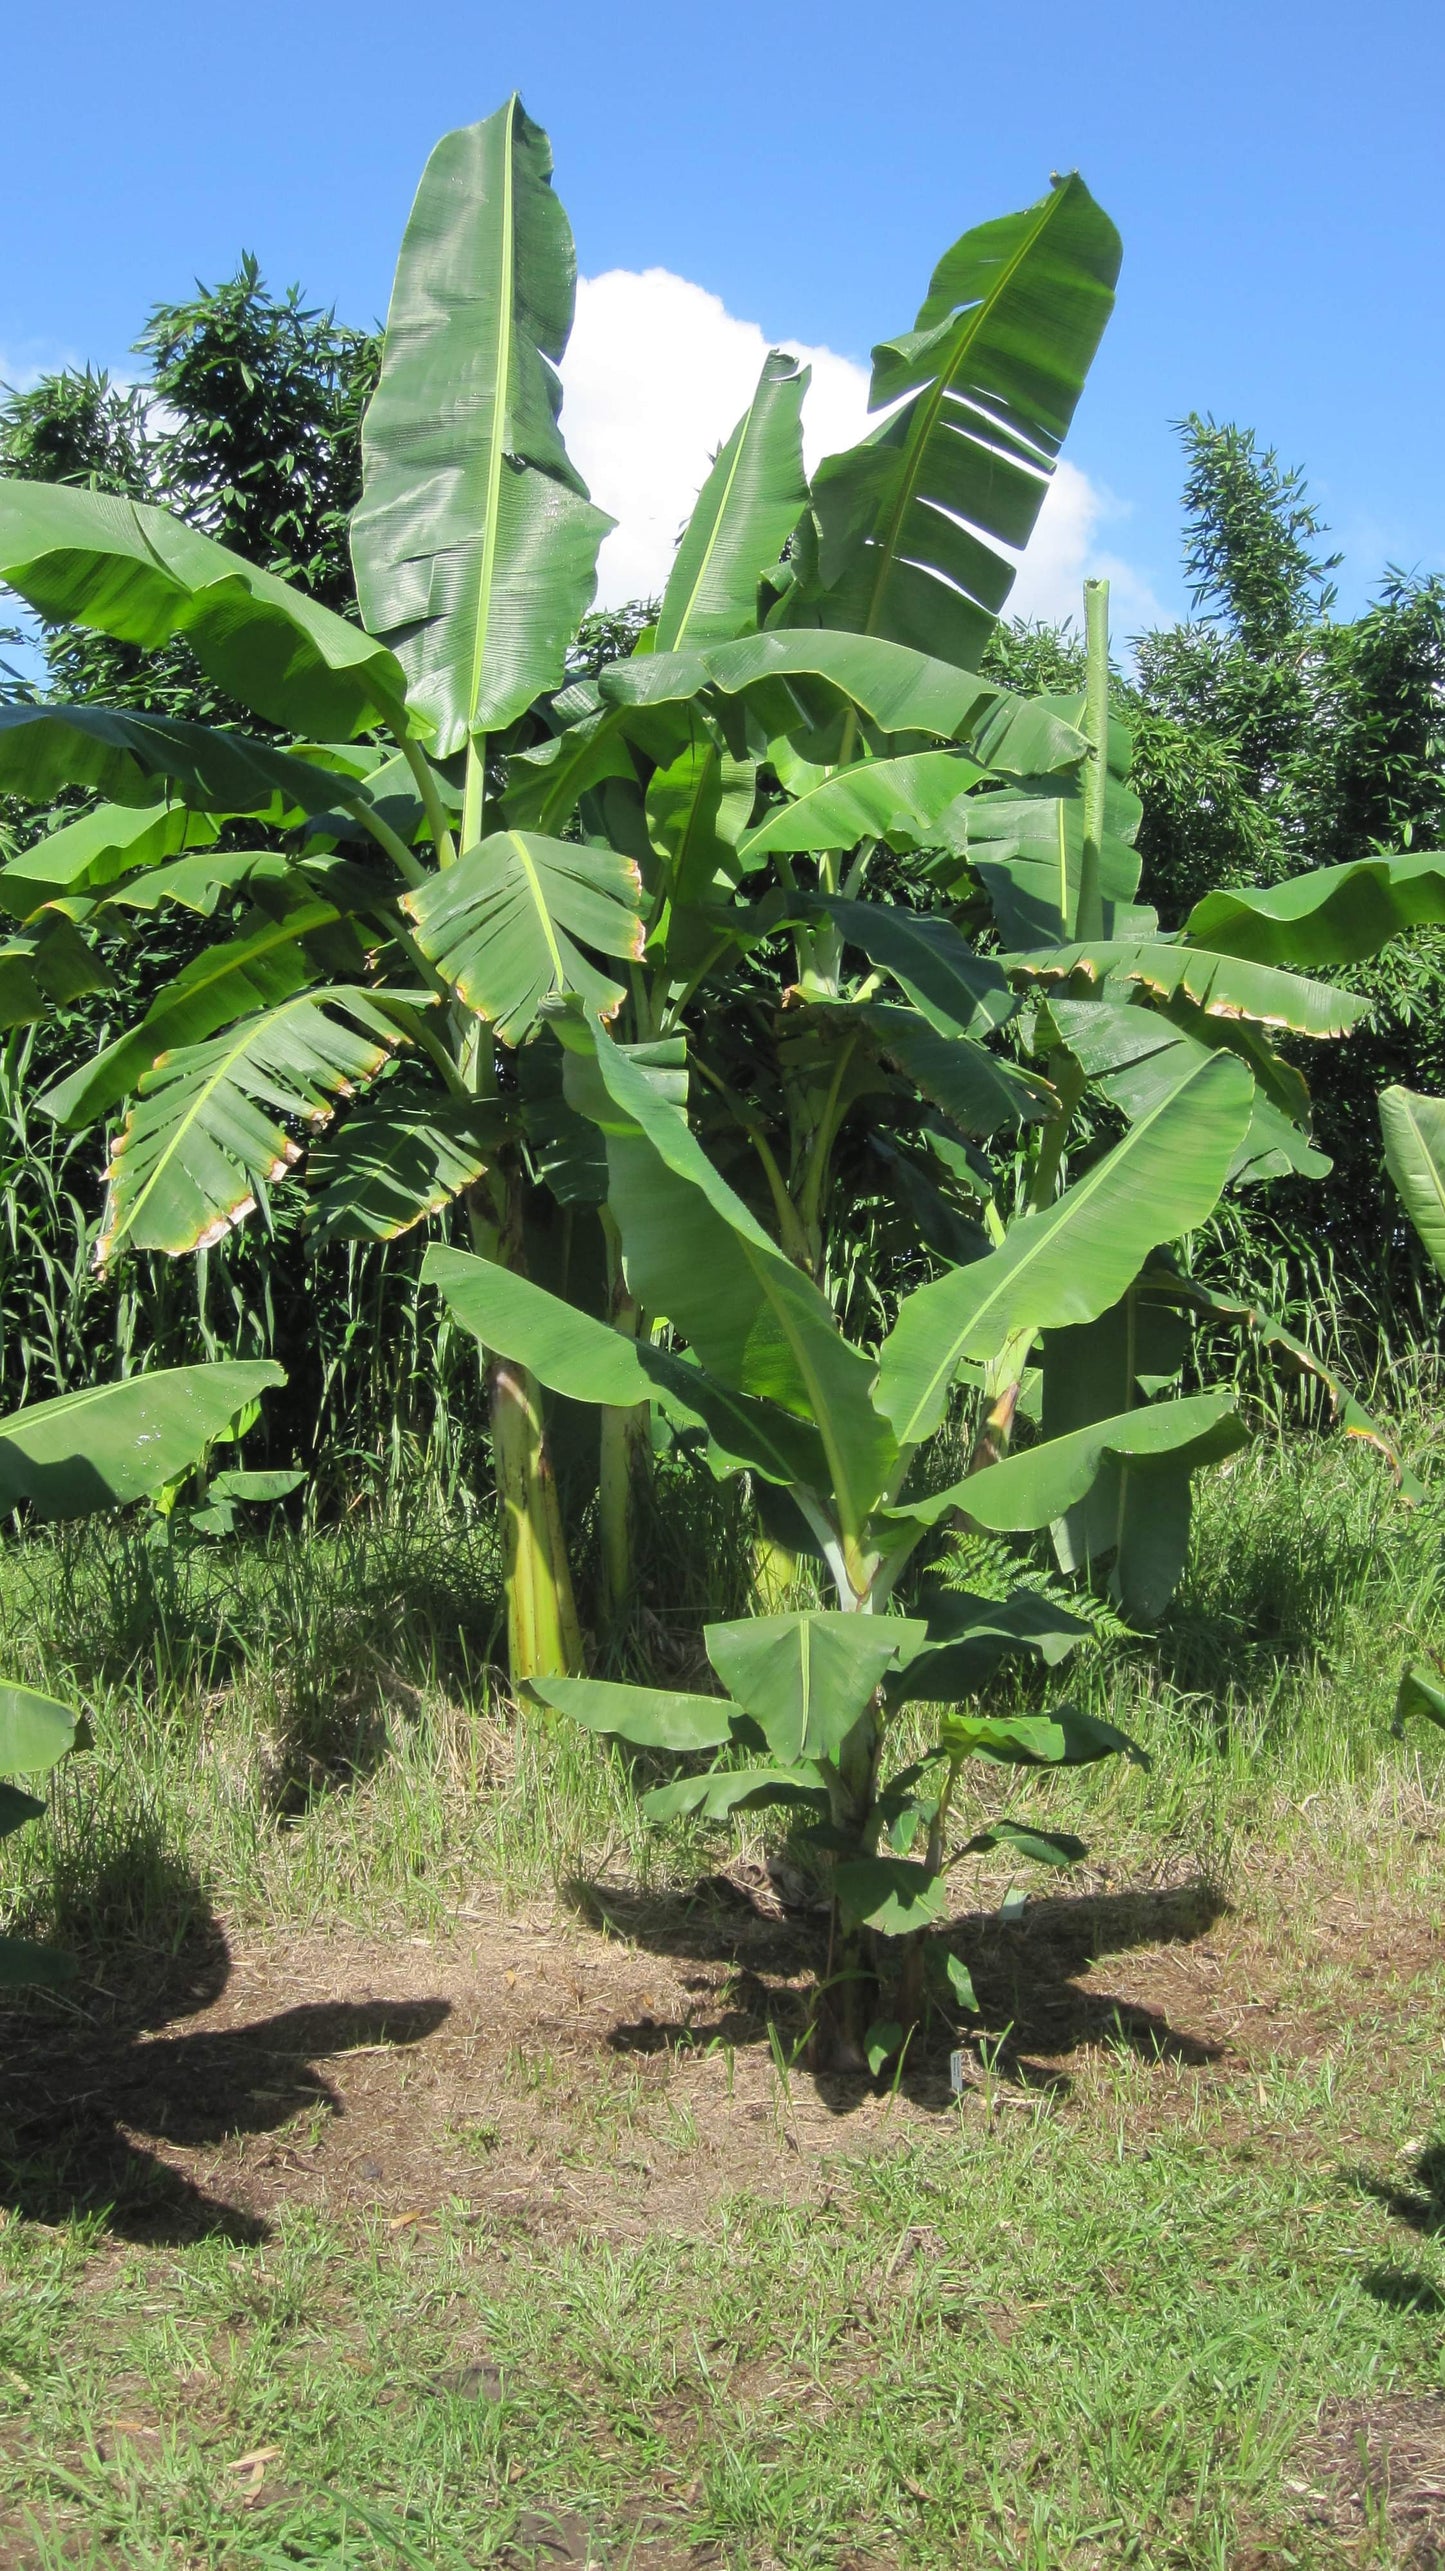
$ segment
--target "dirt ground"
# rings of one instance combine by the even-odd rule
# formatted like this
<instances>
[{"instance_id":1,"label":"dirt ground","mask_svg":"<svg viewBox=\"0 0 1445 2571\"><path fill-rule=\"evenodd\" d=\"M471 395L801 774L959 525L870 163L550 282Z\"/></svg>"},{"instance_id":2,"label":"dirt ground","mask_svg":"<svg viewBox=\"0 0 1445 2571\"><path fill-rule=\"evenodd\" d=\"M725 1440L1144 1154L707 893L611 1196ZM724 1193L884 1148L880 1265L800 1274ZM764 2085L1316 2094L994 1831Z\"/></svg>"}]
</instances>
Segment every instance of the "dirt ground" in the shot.
<instances>
[{"instance_id":1,"label":"dirt ground","mask_svg":"<svg viewBox=\"0 0 1445 2571\"><path fill-rule=\"evenodd\" d=\"M575 1905L518 1915L464 1911L445 1937L378 1940L344 1931L229 1940L222 1923L170 1972L79 1983L61 2011L43 2001L1 2023L14 2209L44 2222L102 2205L120 2238L174 2242L211 2231L254 2242L288 2203L412 2223L448 2200L531 2232L634 2237L691 2223L711 2196L743 2187L794 2195L824 2186L829 2157L933 2121L952 2106L947 2037L912 2050L895 2092L862 2079L814 2077L799 2062L806 1988L822 1960L820 1922L789 1910L763 1867L742 1865L683 1896L658 1899L608 1885L579 1891ZM1190 1880L1032 1900L1014 1922L986 1913L959 1922L949 1940L971 1967L984 2021L962 2060L967 2099L998 2113L1045 2095L1065 2107L1102 2043L1231 2084L1258 2058L1310 2056L1336 2034L1327 1994L1332 1949L1358 1991L1387 1974L1398 1986L1431 1963L1440 1941L1419 1922L1342 1903L1312 1933L1308 1971L1286 1970L1208 1885ZM1143 2118L1179 2112L1178 2079L1138 2103Z\"/></svg>"}]
</instances>

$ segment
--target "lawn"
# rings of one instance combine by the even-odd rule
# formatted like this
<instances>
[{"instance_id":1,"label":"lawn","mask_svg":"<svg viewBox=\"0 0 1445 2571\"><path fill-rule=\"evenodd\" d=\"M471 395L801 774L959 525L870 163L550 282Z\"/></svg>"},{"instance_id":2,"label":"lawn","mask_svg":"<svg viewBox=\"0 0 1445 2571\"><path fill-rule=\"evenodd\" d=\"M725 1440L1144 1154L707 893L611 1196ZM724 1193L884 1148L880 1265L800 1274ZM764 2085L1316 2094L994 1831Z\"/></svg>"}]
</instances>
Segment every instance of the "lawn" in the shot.
<instances>
[{"instance_id":1,"label":"lawn","mask_svg":"<svg viewBox=\"0 0 1445 2571\"><path fill-rule=\"evenodd\" d=\"M1440 1507L1402 1511L1377 1460L1345 1443L1295 1435L1205 1482L1188 1584L1157 1639L1102 1632L1080 1699L1135 1732L1154 1762L1051 1779L1044 1801L1092 1850L1073 1876L1011 1876L992 1858L957 1870L951 1943L972 1969L980 2007L960 2037L938 2023L883 2085L810 2073L802 2001L823 1933L808 1876L777 1833L647 1832L616 1752L507 1709L490 1682L495 1574L487 1533L419 1508L304 1543L282 1533L177 1559L123 1530L30 1541L5 1566L11 1665L74 1679L91 1705L96 1747L65 1774L51 1830L12 1838L12 1907L80 1952L77 1983L7 2016L0 2256L0 2562L17 2567L565 2563L616 2566L1165 2566L1429 2562L1445 2532L1441 1863L1442 1779L1432 1740L1396 1740L1388 1718L1400 1661L1436 1624ZM690 1625L648 1633L653 1666L687 1668ZM721 1517L701 1531L719 1558L741 1530Z\"/></svg>"}]
</instances>

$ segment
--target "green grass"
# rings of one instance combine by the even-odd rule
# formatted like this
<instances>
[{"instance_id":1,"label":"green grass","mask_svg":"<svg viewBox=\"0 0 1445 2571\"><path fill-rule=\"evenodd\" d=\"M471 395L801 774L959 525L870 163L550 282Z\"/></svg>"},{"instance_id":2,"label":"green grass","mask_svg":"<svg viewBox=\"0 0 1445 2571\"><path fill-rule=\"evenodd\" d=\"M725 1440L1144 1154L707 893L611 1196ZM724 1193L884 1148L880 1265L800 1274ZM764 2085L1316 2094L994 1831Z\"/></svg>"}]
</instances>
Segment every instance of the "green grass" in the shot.
<instances>
[{"instance_id":1,"label":"green grass","mask_svg":"<svg viewBox=\"0 0 1445 2571\"><path fill-rule=\"evenodd\" d=\"M1359 2550L1308 2517L1308 2441L1321 2405L1445 2385L1445 2279L1428 2137L1438 2122L1445 1983L1402 1965L1364 1988L1314 1950L1329 1905L1366 1898L1416 1922L1439 1915L1440 1764L1433 1737L1396 1741L1389 1710L1405 1653L1445 1634L1441 1505L1402 1511L1375 1460L1340 1441L1268 1446L1203 1487L1188 1584L1159 1638L1106 1637L1079 1679L1083 1701L1136 1733L1155 1761L1040 1782L1030 1808L1089 1837L1095 1865L1121 1884L1206 1872L1258 1937L1268 1973L1326 2010L1326 2039L1211 2076L1104 2043L1070 2094L850 2121L822 2192L699 2194L693 2219L638 2243L586 2231L564 2243L451 2205L409 2232L294 2210L254 2249L213 2238L162 2250L117 2244L99 2217L0 2230L0 2558L47 2571L122 2562L136 2571L526 2561L540 2512L573 2513L600 2564L728 2566L1027 2566L1029 2571L1396 2560L1383 2533ZM53 1826L6 1841L12 1911L123 1971L222 1914L229 1938L342 1923L432 1935L480 1895L529 1902L601 1862L659 1888L717 1864L723 1840L645 1830L621 1760L592 1738L511 1715L488 1678L496 1641L495 1567L486 1530L439 1518L362 1516L321 1542L275 1537L167 1563L131 1534L35 1541L5 1557L0 1619L5 1666L85 1693L96 1744L62 1779ZM738 1563L741 1523L721 1515L673 1535L691 1561ZM646 1650L683 1669L703 1596ZM500 2371L502 2399L464 2398L444 2378L482 2361ZM234 2459L279 2445L253 2510ZM604 2156L603 2118L573 2137L569 2168ZM671 2143L687 2166L687 2111Z\"/></svg>"}]
</instances>

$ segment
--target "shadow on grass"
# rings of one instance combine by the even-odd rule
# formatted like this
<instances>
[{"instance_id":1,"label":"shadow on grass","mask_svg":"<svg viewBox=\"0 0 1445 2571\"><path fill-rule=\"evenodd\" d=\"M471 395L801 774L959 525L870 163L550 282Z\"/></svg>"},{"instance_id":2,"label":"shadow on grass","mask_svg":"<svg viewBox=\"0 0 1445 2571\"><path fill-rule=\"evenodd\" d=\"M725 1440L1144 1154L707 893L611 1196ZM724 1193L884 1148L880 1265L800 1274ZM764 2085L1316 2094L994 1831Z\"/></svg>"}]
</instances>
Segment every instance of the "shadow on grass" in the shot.
<instances>
[{"instance_id":1,"label":"shadow on grass","mask_svg":"<svg viewBox=\"0 0 1445 2571\"><path fill-rule=\"evenodd\" d=\"M449 2014L445 2000L302 2006L236 2026L172 2031L222 1999L232 1974L228 1941L195 1875L159 1845L106 1851L88 1883L76 1868L57 1906L81 1970L62 1995L38 1994L0 2010L0 2055L5 2075L0 2110L0 2205L47 2225L87 2215L121 2238L160 2246L215 2235L246 2246L271 2236L265 2217L219 2200L147 2142L195 2151L245 2135L277 2132L304 2110L334 2115L340 2101L314 2062L363 2045L418 2043Z\"/></svg>"},{"instance_id":2,"label":"shadow on grass","mask_svg":"<svg viewBox=\"0 0 1445 2571\"><path fill-rule=\"evenodd\" d=\"M1059 2094L1071 2085L1057 2058L1090 2046L1126 2047L1148 2061L1204 2065L1220 2059L1224 2047L1172 2025L1163 2012L1086 1986L1081 1978L1104 1956L1192 1940L1206 1933L1227 1906L1218 1891L1203 1880L1165 1889L1035 1899L1015 1921L993 1912L964 1915L930 1941L968 1966L979 2005L970 2040L986 2046L990 2068L1007 2081ZM809 1992L776 1984L823 1977L827 1968L826 1924L815 1915L789 1916L779 1904L766 1911L723 1876L668 1896L574 1880L563 1889L575 1908L591 1925L662 1955L731 1964L725 2007L716 2017L618 2024L609 2041L617 2052L642 2054L726 2044L770 2043L770 2025L792 2058L808 2021ZM899 2086L917 2104L942 2108L951 2102L947 2060L960 2038L937 2014L910 2048ZM848 2114L876 2089L871 2079L829 2073L815 2077L816 2094L834 2113Z\"/></svg>"}]
</instances>

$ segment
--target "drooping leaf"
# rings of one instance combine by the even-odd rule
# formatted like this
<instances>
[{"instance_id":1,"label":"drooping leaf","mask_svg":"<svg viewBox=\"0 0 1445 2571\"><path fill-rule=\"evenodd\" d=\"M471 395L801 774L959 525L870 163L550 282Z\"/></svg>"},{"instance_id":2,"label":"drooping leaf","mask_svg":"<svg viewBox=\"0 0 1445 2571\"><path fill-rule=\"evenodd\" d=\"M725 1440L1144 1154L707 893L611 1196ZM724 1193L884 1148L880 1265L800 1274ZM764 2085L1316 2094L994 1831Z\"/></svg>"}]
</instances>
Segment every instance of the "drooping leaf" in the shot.
<instances>
[{"instance_id":1,"label":"drooping leaf","mask_svg":"<svg viewBox=\"0 0 1445 2571\"><path fill-rule=\"evenodd\" d=\"M650 1820L661 1825L689 1813L705 1820L721 1820L742 1809L755 1810L783 1804L822 1811L827 1809L828 1795L815 1768L806 1766L791 1770L775 1767L724 1770L681 1780L649 1791L642 1799L642 1809Z\"/></svg>"},{"instance_id":2,"label":"drooping leaf","mask_svg":"<svg viewBox=\"0 0 1445 2571\"><path fill-rule=\"evenodd\" d=\"M747 864L779 851L804 852L851 848L870 838L902 851L929 844L940 815L984 773L963 751L937 749L899 757L869 759L830 773L821 783L772 810L741 842L738 855Z\"/></svg>"},{"instance_id":3,"label":"drooping leaf","mask_svg":"<svg viewBox=\"0 0 1445 2571\"><path fill-rule=\"evenodd\" d=\"M68 485L8 478L0 482L0 578L50 621L84 625L150 650L180 634L203 668L234 698L292 733L348 738L380 722L402 728L405 678L392 654L358 626L159 507Z\"/></svg>"},{"instance_id":4,"label":"drooping leaf","mask_svg":"<svg viewBox=\"0 0 1445 2571\"><path fill-rule=\"evenodd\" d=\"M101 804L43 837L0 870L0 903L23 919L58 896L82 894L112 884L136 867L151 867L185 849L203 849L213 844L221 826L213 816L189 810L184 804L160 803L137 807Z\"/></svg>"},{"instance_id":5,"label":"drooping leaf","mask_svg":"<svg viewBox=\"0 0 1445 2571\"><path fill-rule=\"evenodd\" d=\"M225 1435L236 1415L268 1388L285 1383L285 1370L268 1360L231 1360L159 1370L27 1405L0 1422L0 1511L6 1512L25 1501L43 1518L70 1518L151 1496L195 1464L210 1444Z\"/></svg>"},{"instance_id":6,"label":"drooping leaf","mask_svg":"<svg viewBox=\"0 0 1445 2571\"><path fill-rule=\"evenodd\" d=\"M893 976L931 1025L945 1036L982 1035L1006 1023L1019 1005L1003 973L993 959L979 956L954 923L933 913L907 911L893 905L838 896L817 896L812 907L825 913L848 942Z\"/></svg>"},{"instance_id":7,"label":"drooping leaf","mask_svg":"<svg viewBox=\"0 0 1445 2571\"><path fill-rule=\"evenodd\" d=\"M1445 920L1445 858L1438 854L1379 855L1309 871L1270 887L1244 886L1210 891L1192 909L1182 934L1191 945L1269 965L1317 970L1346 965L1377 953L1390 939L1411 927Z\"/></svg>"},{"instance_id":8,"label":"drooping leaf","mask_svg":"<svg viewBox=\"0 0 1445 2571\"><path fill-rule=\"evenodd\" d=\"M495 1131L485 1107L431 1094L399 1090L392 1083L363 1101L310 1153L307 1176L314 1191L308 1225L315 1240L391 1240L438 1212L484 1173L495 1147Z\"/></svg>"},{"instance_id":9,"label":"drooping leaf","mask_svg":"<svg viewBox=\"0 0 1445 2571\"><path fill-rule=\"evenodd\" d=\"M1401 1680L1397 1695L1395 1714L1396 1722L1401 1722L1418 1714L1445 1730L1445 1682L1437 1670L1416 1665L1407 1669Z\"/></svg>"},{"instance_id":10,"label":"drooping leaf","mask_svg":"<svg viewBox=\"0 0 1445 2571\"><path fill-rule=\"evenodd\" d=\"M771 740L820 733L850 709L864 715L882 739L919 734L965 745L981 766L1005 774L1044 774L1073 766L1086 754L1082 736L1060 718L965 669L894 642L857 632L771 631L700 649L641 656L605 667L596 683L603 703L645 709L690 702L709 691L745 699Z\"/></svg>"},{"instance_id":11,"label":"drooping leaf","mask_svg":"<svg viewBox=\"0 0 1445 2571\"><path fill-rule=\"evenodd\" d=\"M1005 1124L1046 1119L1058 1111L1057 1095L1043 1078L967 1037L940 1033L924 1014L870 1002L860 1011L879 1052L968 1135L986 1139Z\"/></svg>"},{"instance_id":12,"label":"drooping leaf","mask_svg":"<svg viewBox=\"0 0 1445 2571\"><path fill-rule=\"evenodd\" d=\"M569 1398L624 1410L659 1398L706 1425L713 1438L742 1465L782 1484L820 1484L827 1470L815 1431L769 1402L748 1399L657 1345L617 1331L522 1276L473 1255L434 1244L423 1260L422 1279L438 1286L455 1318L487 1348L528 1368L546 1387Z\"/></svg>"},{"instance_id":13,"label":"drooping leaf","mask_svg":"<svg viewBox=\"0 0 1445 2571\"><path fill-rule=\"evenodd\" d=\"M529 1680L530 1691L545 1704L591 1730L620 1737L636 1745L685 1752L721 1746L729 1740L739 1709L722 1698L587 1679L543 1676Z\"/></svg>"},{"instance_id":14,"label":"drooping leaf","mask_svg":"<svg viewBox=\"0 0 1445 2571\"><path fill-rule=\"evenodd\" d=\"M1282 1028L1317 1039L1334 1039L1349 1033L1370 1008L1365 998L1275 968L1207 950L1159 941L1122 940L1061 947L1056 951L1005 957L1007 968L1017 975L1048 980L1079 974L1097 982L1107 978L1138 983L1164 999L1182 991L1206 1013Z\"/></svg>"},{"instance_id":15,"label":"drooping leaf","mask_svg":"<svg viewBox=\"0 0 1445 2571\"><path fill-rule=\"evenodd\" d=\"M1379 1106L1386 1165L1406 1211L1437 1272L1445 1276L1445 1101L1414 1094L1398 1084L1381 1092Z\"/></svg>"},{"instance_id":16,"label":"drooping leaf","mask_svg":"<svg viewBox=\"0 0 1445 2571\"><path fill-rule=\"evenodd\" d=\"M574 992L590 1010L612 1016L625 996L623 988L588 961L583 945L614 957L641 959L644 940L640 875L632 860L607 850L510 830L494 834L469 850L458 862L403 897L403 906L415 921L418 945L476 1013L494 1025L504 1043L519 1044L535 1029L543 1000Z\"/></svg>"},{"instance_id":17,"label":"drooping leaf","mask_svg":"<svg viewBox=\"0 0 1445 2571\"><path fill-rule=\"evenodd\" d=\"M1018 1588L1004 1602L989 1601L965 1591L942 1590L924 1601L925 1641L886 1683L892 1702L948 1702L983 1692L1006 1657L1023 1651L1051 1667L1091 1638L1091 1626L1034 1589Z\"/></svg>"},{"instance_id":18,"label":"drooping leaf","mask_svg":"<svg viewBox=\"0 0 1445 2571\"><path fill-rule=\"evenodd\" d=\"M1022 1532L1050 1526L1085 1497L1107 1457L1129 1457L1139 1470L1152 1458L1166 1458L1171 1472L1187 1464L1190 1471L1229 1455L1247 1442L1247 1434L1235 1411L1233 1393L1216 1392L1154 1403L1009 1455L943 1491L905 1504L904 1515L927 1524L960 1509L977 1525L998 1532Z\"/></svg>"},{"instance_id":19,"label":"drooping leaf","mask_svg":"<svg viewBox=\"0 0 1445 2571\"><path fill-rule=\"evenodd\" d=\"M200 812L281 817L293 811L323 813L337 798L337 778L305 760L251 737L169 717L130 713L91 704L0 705L0 789L36 803L52 803L65 786L87 787L123 804L154 806L157 785L169 784L186 804Z\"/></svg>"},{"instance_id":20,"label":"drooping leaf","mask_svg":"<svg viewBox=\"0 0 1445 2571\"><path fill-rule=\"evenodd\" d=\"M141 1022L47 1092L36 1103L69 1131L81 1129L130 1095L162 1056L195 1046L245 1015L280 1005L314 985L329 959L311 945L338 924L333 904L308 898L304 897L276 919L253 913L234 936L201 950L158 993Z\"/></svg>"},{"instance_id":21,"label":"drooping leaf","mask_svg":"<svg viewBox=\"0 0 1445 2571\"><path fill-rule=\"evenodd\" d=\"M74 1978L76 1967L74 1959L66 1953L0 1934L0 1988L17 1988L29 1986L59 1987Z\"/></svg>"},{"instance_id":22,"label":"drooping leaf","mask_svg":"<svg viewBox=\"0 0 1445 2571\"><path fill-rule=\"evenodd\" d=\"M772 350L766 358L752 402L715 459L674 557L656 627L654 649L670 653L684 640L692 646L733 638L755 623L758 581L776 562L806 500L807 486L802 464L801 407L811 374L786 352Z\"/></svg>"},{"instance_id":23,"label":"drooping leaf","mask_svg":"<svg viewBox=\"0 0 1445 2571\"><path fill-rule=\"evenodd\" d=\"M381 375L363 426L363 496L352 522L352 553L364 623L393 647L406 673L409 703L433 729L436 756L447 759L477 734L499 731L562 677L567 647L594 593L597 547L613 521L591 504L558 431L560 361L572 326L576 271L570 227L551 186L551 145L514 96L491 117L443 137L427 162L402 243L388 316Z\"/></svg>"},{"instance_id":24,"label":"drooping leaf","mask_svg":"<svg viewBox=\"0 0 1445 2571\"><path fill-rule=\"evenodd\" d=\"M938 1428L961 1361L991 1357L1012 1333L1090 1320L1118 1300L1152 1248L1189 1230L1212 1210L1249 1117L1254 1087L1242 1063L1222 1054L1199 1064L1151 1113L1140 1120L1045 1212L1023 1216L1012 1226L1003 1245L987 1257L924 1286L905 1299L881 1353L876 1398L903 1446L912 1446Z\"/></svg>"},{"instance_id":25,"label":"drooping leaf","mask_svg":"<svg viewBox=\"0 0 1445 2571\"><path fill-rule=\"evenodd\" d=\"M947 1910L947 1889L943 1878L918 1861L895 1857L872 1857L841 1862L834 1871L834 1887L844 1928L867 1925L886 1935L905 1935L936 1922Z\"/></svg>"},{"instance_id":26,"label":"drooping leaf","mask_svg":"<svg viewBox=\"0 0 1445 2571\"><path fill-rule=\"evenodd\" d=\"M813 479L816 554L788 605L792 616L925 648L960 666L974 666L1012 583L1015 565L996 548L1026 545L1112 303L1120 256L1118 233L1076 175L1058 180L1041 203L965 234L940 260L913 330L875 349L870 407L888 414L856 448L826 459Z\"/></svg>"},{"instance_id":27,"label":"drooping leaf","mask_svg":"<svg viewBox=\"0 0 1445 2571\"><path fill-rule=\"evenodd\" d=\"M611 1205L620 1228L629 1279L645 1310L670 1320L686 1336L706 1371L737 1390L773 1402L816 1427L826 1454L831 1489L845 1534L856 1537L886 1480L896 1453L886 1425L869 1402L869 1362L840 1338L831 1308L819 1290L783 1253L717 1172L690 1131L683 1112L658 1094L642 1070L600 1030L558 1022L565 1039L600 1076L604 1101L576 1098L587 1113L598 1102L608 1155Z\"/></svg>"},{"instance_id":28,"label":"drooping leaf","mask_svg":"<svg viewBox=\"0 0 1445 2571\"><path fill-rule=\"evenodd\" d=\"M48 1807L43 1799L27 1794L12 1785L0 1781L0 1839L10 1836L18 1829L45 1816Z\"/></svg>"},{"instance_id":29,"label":"drooping leaf","mask_svg":"<svg viewBox=\"0 0 1445 2571\"><path fill-rule=\"evenodd\" d=\"M11 1682L0 1682L0 1775L12 1776L18 1773L37 1775L47 1772L72 1748L79 1719L73 1707Z\"/></svg>"},{"instance_id":30,"label":"drooping leaf","mask_svg":"<svg viewBox=\"0 0 1445 2571\"><path fill-rule=\"evenodd\" d=\"M277 1120L278 1114L317 1128L329 1121L338 1098L371 1080L401 1039L401 1030L364 991L342 987L316 997L304 992L213 1038L163 1054L145 1075L111 1155L106 1213L96 1252L97 1264L105 1264L124 1248L158 1249L176 1255L210 1245L253 1210L260 1190L282 1177L301 1157L301 1147Z\"/></svg>"},{"instance_id":31,"label":"drooping leaf","mask_svg":"<svg viewBox=\"0 0 1445 2571\"><path fill-rule=\"evenodd\" d=\"M704 1627L704 1642L710 1661L737 1704L760 1725L776 1758L787 1765L834 1756L870 1702L886 1670L922 1637L922 1628L906 1619L807 1609L796 1613L751 1618Z\"/></svg>"},{"instance_id":32,"label":"drooping leaf","mask_svg":"<svg viewBox=\"0 0 1445 2571\"><path fill-rule=\"evenodd\" d=\"M1192 1463L1180 1457L1171 1471L1159 1457L1137 1465L1124 1455L1106 1458L1089 1492L1054 1528L1055 1550L1064 1569L1088 1574L1108 1570L1110 1593L1131 1622L1153 1623L1168 1603L1186 1566L1192 1510ZM1134 1288L1091 1324L1049 1333L1044 1346L1042 1432L1049 1441L1122 1413L1176 1382L1183 1368L1188 1335L1181 1314Z\"/></svg>"},{"instance_id":33,"label":"drooping leaf","mask_svg":"<svg viewBox=\"0 0 1445 2571\"><path fill-rule=\"evenodd\" d=\"M110 978L98 956L63 913L46 910L7 936L0 936L0 1028L31 1022L86 993L107 987Z\"/></svg>"},{"instance_id":34,"label":"drooping leaf","mask_svg":"<svg viewBox=\"0 0 1445 2571\"><path fill-rule=\"evenodd\" d=\"M1065 1866L1079 1863L1088 1853L1086 1843L1072 1834L1047 1831L1001 1818L976 1834L965 1844L962 1854L989 1853L1002 1848L1035 1861L1053 1866Z\"/></svg>"}]
</instances>

